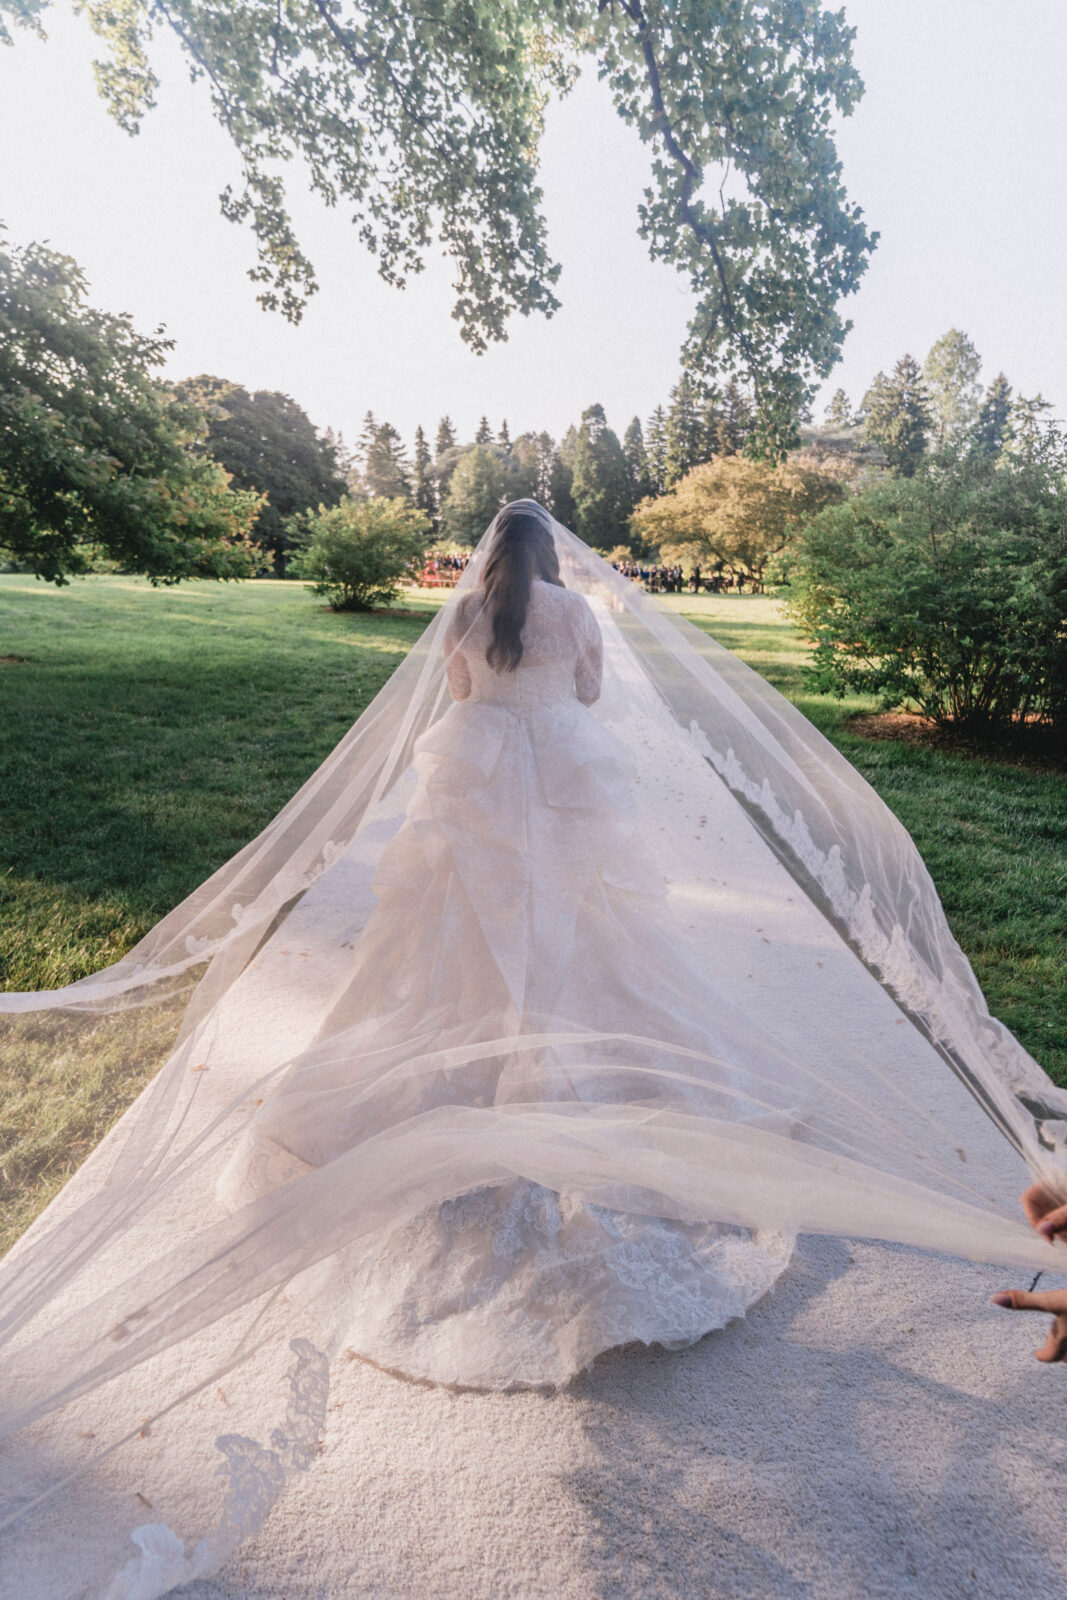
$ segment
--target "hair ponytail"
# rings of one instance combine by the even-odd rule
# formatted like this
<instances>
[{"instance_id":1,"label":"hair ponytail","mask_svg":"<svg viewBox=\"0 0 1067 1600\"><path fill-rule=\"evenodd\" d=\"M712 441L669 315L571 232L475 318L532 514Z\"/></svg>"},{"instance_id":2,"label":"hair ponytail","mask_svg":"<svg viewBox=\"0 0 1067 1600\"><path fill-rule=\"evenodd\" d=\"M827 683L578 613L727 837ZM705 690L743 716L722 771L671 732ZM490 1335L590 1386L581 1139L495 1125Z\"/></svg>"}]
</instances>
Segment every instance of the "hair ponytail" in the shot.
<instances>
[{"instance_id":1,"label":"hair ponytail","mask_svg":"<svg viewBox=\"0 0 1067 1600\"><path fill-rule=\"evenodd\" d=\"M492 624L492 640L486 652L486 660L496 671L514 671L520 663L523 652L522 636L534 578L563 587L548 514L535 501L512 502L499 513L482 585Z\"/></svg>"}]
</instances>

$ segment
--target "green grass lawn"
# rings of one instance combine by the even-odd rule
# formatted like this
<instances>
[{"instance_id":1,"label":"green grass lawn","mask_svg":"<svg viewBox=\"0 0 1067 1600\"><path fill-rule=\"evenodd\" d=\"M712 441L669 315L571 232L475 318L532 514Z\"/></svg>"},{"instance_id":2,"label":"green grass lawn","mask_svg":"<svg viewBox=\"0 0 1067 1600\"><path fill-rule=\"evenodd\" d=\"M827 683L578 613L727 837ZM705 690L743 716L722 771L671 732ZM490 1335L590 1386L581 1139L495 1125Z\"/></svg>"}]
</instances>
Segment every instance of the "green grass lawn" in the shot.
<instances>
[{"instance_id":1,"label":"green grass lawn","mask_svg":"<svg viewBox=\"0 0 1067 1600\"><path fill-rule=\"evenodd\" d=\"M332 613L297 583L187 584L164 590L133 579L93 578L56 590L27 578L0 576L0 656L25 656L25 662L0 664L0 988L56 987L112 961L260 829L311 773L402 659L440 602L405 599L402 615L365 618Z\"/></svg>"},{"instance_id":2,"label":"green grass lawn","mask_svg":"<svg viewBox=\"0 0 1067 1600\"><path fill-rule=\"evenodd\" d=\"M56 590L25 577L0 575L0 988L55 988L114 960L266 823L330 750L417 638L442 597L404 597L399 615L334 615L297 583L188 584L160 591L136 579L96 577ZM1067 926L1067 778L937 750L865 740L847 732L847 718L871 703L810 696L803 687L805 647L774 601L763 597L677 597L668 602L738 653L799 705L864 774L912 832L943 897L953 929L977 969L993 1008L1060 1082L1067 1083L1067 989L1062 972ZM138 1074L81 1086L74 1061L46 1082L0 1076L0 1202L6 1190L14 1232L45 1201L138 1089Z\"/></svg>"}]
</instances>

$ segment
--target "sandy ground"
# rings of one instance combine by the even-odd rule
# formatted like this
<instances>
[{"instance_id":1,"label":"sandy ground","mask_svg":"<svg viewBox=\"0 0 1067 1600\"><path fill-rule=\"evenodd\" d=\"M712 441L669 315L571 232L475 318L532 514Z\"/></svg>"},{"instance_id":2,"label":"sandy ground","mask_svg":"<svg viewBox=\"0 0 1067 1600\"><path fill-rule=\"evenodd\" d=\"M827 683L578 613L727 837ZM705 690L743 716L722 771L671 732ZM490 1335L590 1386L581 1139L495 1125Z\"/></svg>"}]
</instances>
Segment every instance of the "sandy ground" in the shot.
<instances>
[{"instance_id":1,"label":"sandy ground","mask_svg":"<svg viewBox=\"0 0 1067 1600\"><path fill-rule=\"evenodd\" d=\"M555 1395L456 1393L408 1382L352 1360L337 1371L323 1454L219 1578L180 1591L191 1600L583 1600L946 1600L1056 1597L1067 1593L1063 1417L1067 1408L1067 1373L1031 1359L1044 1319L998 1312L987 1298L1010 1274L888 1246L808 1239L774 1294L745 1318L681 1354L635 1348L609 1353L568 1390Z\"/></svg>"}]
</instances>

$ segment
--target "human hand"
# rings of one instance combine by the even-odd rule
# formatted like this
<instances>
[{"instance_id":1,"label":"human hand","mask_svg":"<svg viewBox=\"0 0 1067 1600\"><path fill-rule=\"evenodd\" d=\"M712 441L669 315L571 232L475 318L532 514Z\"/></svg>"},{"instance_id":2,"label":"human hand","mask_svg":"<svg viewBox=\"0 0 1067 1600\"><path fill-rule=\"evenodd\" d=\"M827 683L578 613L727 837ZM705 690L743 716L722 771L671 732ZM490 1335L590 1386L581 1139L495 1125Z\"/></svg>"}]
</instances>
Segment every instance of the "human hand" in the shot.
<instances>
[{"instance_id":1,"label":"human hand","mask_svg":"<svg viewBox=\"0 0 1067 1600\"><path fill-rule=\"evenodd\" d=\"M1041 1293L1013 1290L997 1292L992 1298L993 1303L1006 1309L1043 1311L1054 1316L1045 1344L1035 1352L1036 1360L1046 1363L1063 1362L1067 1357L1067 1289Z\"/></svg>"},{"instance_id":2,"label":"human hand","mask_svg":"<svg viewBox=\"0 0 1067 1600\"><path fill-rule=\"evenodd\" d=\"M1028 1221L1034 1229L1051 1241L1059 1234L1067 1232L1067 1204L1063 1203L1062 1197L1040 1182L1030 1186L1021 1197L1021 1202Z\"/></svg>"}]
</instances>

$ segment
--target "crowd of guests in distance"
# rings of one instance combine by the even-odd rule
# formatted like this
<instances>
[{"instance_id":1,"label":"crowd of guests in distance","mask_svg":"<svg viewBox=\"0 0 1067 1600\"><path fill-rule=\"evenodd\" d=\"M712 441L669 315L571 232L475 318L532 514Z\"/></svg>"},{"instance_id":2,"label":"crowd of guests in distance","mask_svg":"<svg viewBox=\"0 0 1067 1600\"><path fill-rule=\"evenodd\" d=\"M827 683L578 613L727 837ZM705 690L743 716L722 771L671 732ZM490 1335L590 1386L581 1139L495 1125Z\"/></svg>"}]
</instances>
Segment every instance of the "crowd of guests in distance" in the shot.
<instances>
[{"instance_id":1,"label":"crowd of guests in distance","mask_svg":"<svg viewBox=\"0 0 1067 1600\"><path fill-rule=\"evenodd\" d=\"M623 575L640 584L650 593L684 593L688 589L693 595L702 592L715 594L733 591L740 594L747 580L751 592L756 592L757 586L750 577L719 562L705 572L698 565L694 566L686 577L681 566L655 566L632 561L615 561L612 565Z\"/></svg>"},{"instance_id":2,"label":"crowd of guests in distance","mask_svg":"<svg viewBox=\"0 0 1067 1600\"><path fill-rule=\"evenodd\" d=\"M633 581L640 583L649 593L709 593L742 592L746 582L754 593L757 587L750 577L719 562L705 571L695 564L686 575L681 565L654 565L633 561L614 561L615 569ZM470 559L470 551L451 554L428 554L415 579L420 587L455 587Z\"/></svg>"},{"instance_id":3,"label":"crowd of guests in distance","mask_svg":"<svg viewBox=\"0 0 1067 1600\"><path fill-rule=\"evenodd\" d=\"M456 554L440 554L428 556L416 580L420 587L453 587L457 584L471 557L470 551Z\"/></svg>"}]
</instances>

